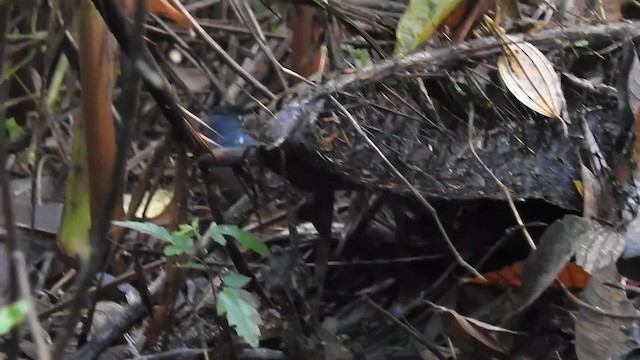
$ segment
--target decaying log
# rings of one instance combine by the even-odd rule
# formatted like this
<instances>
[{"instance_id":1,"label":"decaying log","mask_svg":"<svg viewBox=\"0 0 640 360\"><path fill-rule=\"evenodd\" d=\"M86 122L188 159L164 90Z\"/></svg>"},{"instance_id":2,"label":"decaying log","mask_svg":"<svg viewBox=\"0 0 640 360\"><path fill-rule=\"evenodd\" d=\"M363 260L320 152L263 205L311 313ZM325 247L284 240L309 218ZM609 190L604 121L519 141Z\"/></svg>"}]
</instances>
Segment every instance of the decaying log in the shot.
<instances>
[{"instance_id":1,"label":"decaying log","mask_svg":"<svg viewBox=\"0 0 640 360\"><path fill-rule=\"evenodd\" d=\"M563 134L559 121L545 118L525 108L507 92L495 72L496 57L502 52L496 39L486 38L444 48L427 50L399 60L383 62L350 74L338 76L286 102L274 117L260 112L247 122L247 128L272 148L293 146L298 154L338 175L347 182L400 194L409 192L407 188L360 137L342 112L332 105L331 96L339 100L397 169L425 196L452 199L503 199L504 195L495 182L470 151L469 143L473 144L481 159L510 190L514 199L540 199L567 209L580 209L583 202L573 182L581 179L581 154L586 148L581 123L585 120L608 161L621 152L616 146L627 137L631 120L618 109L616 68L620 46L640 35L640 23L592 26L551 30L524 39L539 47L553 61L558 72L570 74L571 82L563 75L563 87L571 120L568 138ZM601 69L603 82L599 89L578 86L576 80L587 76L594 69ZM469 141L467 113L472 106L474 110L475 137ZM524 38L516 35L516 42Z\"/></svg>"}]
</instances>

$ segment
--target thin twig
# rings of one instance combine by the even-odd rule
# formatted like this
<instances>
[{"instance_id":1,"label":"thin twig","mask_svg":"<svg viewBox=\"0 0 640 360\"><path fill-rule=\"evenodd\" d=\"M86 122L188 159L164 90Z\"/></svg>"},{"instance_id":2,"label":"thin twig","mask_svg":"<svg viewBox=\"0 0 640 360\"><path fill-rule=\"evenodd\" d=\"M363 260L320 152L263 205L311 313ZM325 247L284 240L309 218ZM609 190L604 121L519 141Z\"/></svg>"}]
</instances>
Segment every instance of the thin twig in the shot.
<instances>
[{"instance_id":1,"label":"thin twig","mask_svg":"<svg viewBox=\"0 0 640 360\"><path fill-rule=\"evenodd\" d=\"M477 268L481 268L490 257L494 254L496 250L500 247L515 233L521 231L522 225L516 225L506 229L504 235L499 239L498 239L475 265ZM546 227L550 224L543 222L529 222L524 224L525 227Z\"/></svg>"},{"instance_id":2,"label":"thin twig","mask_svg":"<svg viewBox=\"0 0 640 360\"><path fill-rule=\"evenodd\" d=\"M135 65L147 90L159 107L161 112L170 124L173 131L172 136L179 141L186 141L194 152L199 155L206 154L212 155L210 149L200 136L195 136L195 131L188 122L184 120L182 113L178 106L179 100L175 91L162 72L158 64L147 47L143 45L140 51L143 57L137 61ZM132 27L118 1L91 0L98 10L124 53L130 56L132 52L130 39L133 32Z\"/></svg>"},{"instance_id":3,"label":"thin twig","mask_svg":"<svg viewBox=\"0 0 640 360\"><path fill-rule=\"evenodd\" d=\"M365 301L372 307L384 315L410 334L413 337L426 347L431 353L435 355L438 359L443 360L445 359L444 355L440 353L437 345L432 343L416 331L411 327L406 324L377 304L368 297L364 297Z\"/></svg>"},{"instance_id":4,"label":"thin twig","mask_svg":"<svg viewBox=\"0 0 640 360\"><path fill-rule=\"evenodd\" d=\"M470 105L468 115L469 119L468 130L468 141L469 147L474 156L485 170L488 172L505 195L507 199L510 208L518 225L519 225L522 231L523 235L527 241L529 246L534 250L536 250L536 246L519 213L512 198L509 190L497 177L481 159L475 150L472 140L475 133L473 122L475 114L474 107Z\"/></svg>"},{"instance_id":5,"label":"thin twig","mask_svg":"<svg viewBox=\"0 0 640 360\"><path fill-rule=\"evenodd\" d=\"M119 276L107 283L101 286L101 289L104 290L110 289L117 286L134 279L137 275L136 271L132 270L123 274ZM67 307L71 305L72 299L64 300L57 303L48 309L38 314L39 319L45 319ZM166 260L164 258L147 264L143 266L143 270L150 270L161 266L165 264ZM94 286L89 289L86 296L94 296L98 288Z\"/></svg>"},{"instance_id":6,"label":"thin twig","mask_svg":"<svg viewBox=\"0 0 640 360\"><path fill-rule=\"evenodd\" d=\"M38 355L38 359L43 360L50 360L51 356L50 351L44 339L42 327L38 318L35 305L32 298L31 293L26 262L24 255L21 251L18 250L13 252L13 258L16 264L17 278L22 299L27 303L27 318L36 347Z\"/></svg>"},{"instance_id":7,"label":"thin twig","mask_svg":"<svg viewBox=\"0 0 640 360\"><path fill-rule=\"evenodd\" d=\"M6 229L6 236L4 240L6 251L8 257L9 283L9 301L17 301L19 292L16 275L16 265L12 255L16 249L17 244L16 239L17 232L15 224L10 187L9 175L6 168L8 157L8 140L6 135L5 110L4 106L0 111L0 197L2 200L2 211L4 214L4 222ZM12 7L5 1L0 3L0 104L4 104L6 99L8 82L4 78L3 70L4 68L4 55L6 43L5 38L9 17ZM19 348L19 330L17 326L12 329L10 336L10 341L6 355L9 360L17 359ZM0 238L2 234L0 229Z\"/></svg>"},{"instance_id":8,"label":"thin twig","mask_svg":"<svg viewBox=\"0 0 640 360\"><path fill-rule=\"evenodd\" d=\"M565 294L572 302L581 307L595 313L600 315L617 319L625 319L640 320L640 313L636 310L635 314L626 314L614 313L603 310L600 308L592 305L578 298L574 295L571 292L561 281L558 280L556 281L562 289Z\"/></svg>"},{"instance_id":9,"label":"thin twig","mask_svg":"<svg viewBox=\"0 0 640 360\"><path fill-rule=\"evenodd\" d=\"M252 8L251 7L246 0L238 1L240 0L234 0L230 2L237 15L244 23L258 45L263 51L272 63L275 69L279 79L285 91L288 89L288 84L283 74L282 68L284 67L276 58L271 49L267 44L267 39L258 22ZM249 18L245 19L245 14Z\"/></svg>"},{"instance_id":10,"label":"thin twig","mask_svg":"<svg viewBox=\"0 0 640 360\"><path fill-rule=\"evenodd\" d=\"M187 18L197 33L222 59L230 68L246 81L257 89L261 93L271 100L276 100L276 95L274 94L244 69L213 39L207 33L190 14L178 0L170 0L171 4Z\"/></svg>"},{"instance_id":11,"label":"thin twig","mask_svg":"<svg viewBox=\"0 0 640 360\"><path fill-rule=\"evenodd\" d=\"M442 259L445 256L437 254L429 255L396 258L386 259L362 260L342 261L328 261L327 266L341 267L346 266L360 266L383 265L389 265L403 263L423 262L426 261ZM307 266L312 267L317 266L313 263L306 263Z\"/></svg>"},{"instance_id":12,"label":"thin twig","mask_svg":"<svg viewBox=\"0 0 640 360\"><path fill-rule=\"evenodd\" d=\"M440 219L436 210L404 176L387 158L366 134L355 118L350 113L333 95L329 96L332 101L349 120L359 134L365 141L377 154L396 177L400 179L408 188L412 194L427 210L432 216L446 244L459 264L477 277L484 278L476 269L463 259L453 244L446 231Z\"/></svg>"},{"instance_id":13,"label":"thin twig","mask_svg":"<svg viewBox=\"0 0 640 360\"><path fill-rule=\"evenodd\" d=\"M605 282L604 281L604 285L610 287L621 290L632 292L638 294L640 294L640 287L636 286L619 284L620 283L616 283L609 281Z\"/></svg>"}]
</instances>

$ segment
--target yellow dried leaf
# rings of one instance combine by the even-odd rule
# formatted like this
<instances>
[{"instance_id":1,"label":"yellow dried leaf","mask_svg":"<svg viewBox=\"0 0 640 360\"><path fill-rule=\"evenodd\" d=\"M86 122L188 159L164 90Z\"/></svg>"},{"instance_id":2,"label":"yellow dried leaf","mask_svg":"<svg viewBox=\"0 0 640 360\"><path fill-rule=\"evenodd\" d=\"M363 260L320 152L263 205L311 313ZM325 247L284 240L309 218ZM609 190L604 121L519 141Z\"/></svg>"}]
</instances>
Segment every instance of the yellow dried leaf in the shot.
<instances>
[{"instance_id":1,"label":"yellow dried leaf","mask_svg":"<svg viewBox=\"0 0 640 360\"><path fill-rule=\"evenodd\" d=\"M168 190L159 189L153 193L151 200L149 202L149 192L145 193L140 206L136 211L135 215L139 218L154 218L162 214L170 203L174 194ZM123 206L125 211L128 212L132 197L129 193L123 196ZM148 206L144 205L148 203ZM145 206L146 208L146 214L145 211Z\"/></svg>"},{"instance_id":2,"label":"yellow dried leaf","mask_svg":"<svg viewBox=\"0 0 640 360\"><path fill-rule=\"evenodd\" d=\"M577 191L581 197L584 197L584 186L582 181L578 180L573 180L574 185Z\"/></svg>"},{"instance_id":3,"label":"yellow dried leaf","mask_svg":"<svg viewBox=\"0 0 640 360\"><path fill-rule=\"evenodd\" d=\"M559 77L551 63L541 51L531 44L526 42L517 43L507 35L503 35L505 53L498 59L498 70L501 78L506 87L514 96L521 103L536 112L549 118L570 122L567 116L562 117L565 112L565 101Z\"/></svg>"},{"instance_id":4,"label":"yellow dried leaf","mask_svg":"<svg viewBox=\"0 0 640 360\"><path fill-rule=\"evenodd\" d=\"M460 4L461 0L410 0L398 23L396 30L396 43L394 53L395 57L402 57L415 50L416 48L425 43L435 34L438 28L445 20Z\"/></svg>"}]
</instances>

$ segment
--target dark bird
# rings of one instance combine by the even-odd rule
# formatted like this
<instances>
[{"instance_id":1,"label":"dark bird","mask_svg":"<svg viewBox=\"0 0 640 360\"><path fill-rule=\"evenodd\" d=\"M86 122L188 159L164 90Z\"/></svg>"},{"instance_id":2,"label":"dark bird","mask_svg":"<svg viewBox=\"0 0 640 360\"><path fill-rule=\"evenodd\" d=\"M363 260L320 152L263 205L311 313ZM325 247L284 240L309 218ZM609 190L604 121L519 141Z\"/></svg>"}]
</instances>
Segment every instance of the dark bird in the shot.
<instances>
[{"instance_id":1,"label":"dark bird","mask_svg":"<svg viewBox=\"0 0 640 360\"><path fill-rule=\"evenodd\" d=\"M267 149L259 146L259 142L248 133L244 126L244 111L241 107L234 105L224 105L214 110L207 120L207 125L211 128L204 130L203 134L224 148L239 148L257 145L257 155L260 161L275 173L289 181L295 187L300 190L314 194L340 189L351 188L352 184L336 174L317 164L311 152L293 136L276 149ZM284 163L281 159L284 151Z\"/></svg>"},{"instance_id":2,"label":"dark bird","mask_svg":"<svg viewBox=\"0 0 640 360\"><path fill-rule=\"evenodd\" d=\"M275 173L289 181L295 188L312 194L313 200L298 210L297 216L311 221L318 231L320 240L317 245L316 252L316 262L320 264L326 264L329 256L329 248L333 216L334 196L336 190L353 188L354 184L343 179L338 175L319 165L314 160L314 154L300 142L296 136L290 136L277 149L270 149L259 145L257 141L251 137L244 127L242 108L235 106L224 106L215 110L209 118L209 126L218 134L204 133L222 146L231 147L257 145L257 155L260 161ZM315 271L315 278L318 284L323 284L326 273L326 266L316 266ZM239 168L234 168L237 174Z\"/></svg>"},{"instance_id":3,"label":"dark bird","mask_svg":"<svg viewBox=\"0 0 640 360\"><path fill-rule=\"evenodd\" d=\"M224 148L244 148L256 143L256 142L246 131L243 127L243 109L235 105L225 105L215 109L209 116L206 121L207 128L202 131L202 134L219 145ZM233 203L239 199L246 192L239 179L238 166L219 166L211 173L212 179L216 182L225 198Z\"/></svg>"},{"instance_id":4,"label":"dark bird","mask_svg":"<svg viewBox=\"0 0 640 360\"><path fill-rule=\"evenodd\" d=\"M204 130L204 135L223 147L227 148L236 147L245 147L255 143L255 141L246 131L243 127L243 111L241 107L234 105L225 105L215 109L208 119L207 124L211 129Z\"/></svg>"}]
</instances>

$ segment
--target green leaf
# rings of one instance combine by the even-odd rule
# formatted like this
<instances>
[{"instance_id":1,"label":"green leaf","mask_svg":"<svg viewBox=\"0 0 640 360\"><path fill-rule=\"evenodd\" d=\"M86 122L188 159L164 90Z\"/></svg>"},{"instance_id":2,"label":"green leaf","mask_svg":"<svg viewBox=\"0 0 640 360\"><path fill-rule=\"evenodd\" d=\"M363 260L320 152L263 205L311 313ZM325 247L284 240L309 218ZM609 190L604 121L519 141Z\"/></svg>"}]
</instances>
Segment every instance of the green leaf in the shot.
<instances>
[{"instance_id":1,"label":"green leaf","mask_svg":"<svg viewBox=\"0 0 640 360\"><path fill-rule=\"evenodd\" d=\"M167 245L164 249L164 254L167 256L181 255L181 254L185 253L185 249L175 245Z\"/></svg>"},{"instance_id":2,"label":"green leaf","mask_svg":"<svg viewBox=\"0 0 640 360\"><path fill-rule=\"evenodd\" d=\"M187 250L193 246L194 240L191 238L183 234L174 233L173 235L172 233L172 239L171 243L176 246L181 248L186 251Z\"/></svg>"},{"instance_id":3,"label":"green leaf","mask_svg":"<svg viewBox=\"0 0 640 360\"><path fill-rule=\"evenodd\" d=\"M181 268L199 270L203 271L207 271L210 269L205 264L190 262L186 263L184 263L177 265Z\"/></svg>"},{"instance_id":4,"label":"green leaf","mask_svg":"<svg viewBox=\"0 0 640 360\"><path fill-rule=\"evenodd\" d=\"M179 230L175 232L177 233L187 235L191 232L197 232L198 226L198 218L194 218L191 223L192 224L183 224L179 225Z\"/></svg>"},{"instance_id":5,"label":"green leaf","mask_svg":"<svg viewBox=\"0 0 640 360\"><path fill-rule=\"evenodd\" d=\"M258 0L251 0L250 3L255 13L263 12L264 11L268 10L264 3L262 1Z\"/></svg>"},{"instance_id":6,"label":"green leaf","mask_svg":"<svg viewBox=\"0 0 640 360\"><path fill-rule=\"evenodd\" d=\"M16 326L20 324L24 319L26 315L28 308L26 301L20 300L10 305L0 309L0 336L6 334L12 330Z\"/></svg>"},{"instance_id":7,"label":"green leaf","mask_svg":"<svg viewBox=\"0 0 640 360\"><path fill-rule=\"evenodd\" d=\"M126 228L150 235L170 243L173 243L173 238L171 233L164 228L155 224L148 222L124 221L111 221L114 225Z\"/></svg>"},{"instance_id":8,"label":"green leaf","mask_svg":"<svg viewBox=\"0 0 640 360\"><path fill-rule=\"evenodd\" d=\"M411 52L429 40L433 35L437 29L458 5L461 0L410 0L404 13L400 19L396 29L396 43L394 53L394 57L401 57Z\"/></svg>"},{"instance_id":9,"label":"green leaf","mask_svg":"<svg viewBox=\"0 0 640 360\"><path fill-rule=\"evenodd\" d=\"M193 227L191 225L187 224L181 224L180 226L179 224L179 229L174 233L177 234L186 235L194 231Z\"/></svg>"},{"instance_id":10,"label":"green leaf","mask_svg":"<svg viewBox=\"0 0 640 360\"><path fill-rule=\"evenodd\" d=\"M225 246L227 242L227 241L223 234L218 231L217 230L218 226L216 226L211 229L210 234L213 240L217 243L223 246Z\"/></svg>"},{"instance_id":11,"label":"green leaf","mask_svg":"<svg viewBox=\"0 0 640 360\"><path fill-rule=\"evenodd\" d=\"M263 324L262 320L255 307L255 298L245 290L228 287L224 287L222 291L218 294L216 308L219 315L225 315L230 326L234 328L237 334L243 338L250 346L254 347L258 346L259 342L260 330L259 325Z\"/></svg>"},{"instance_id":12,"label":"green leaf","mask_svg":"<svg viewBox=\"0 0 640 360\"><path fill-rule=\"evenodd\" d=\"M585 47L589 46L589 41L585 39L581 40L579 40L574 42L574 46L577 47Z\"/></svg>"},{"instance_id":13,"label":"green leaf","mask_svg":"<svg viewBox=\"0 0 640 360\"><path fill-rule=\"evenodd\" d=\"M16 138L21 134L22 130L22 129L18 124L15 119L15 118L12 117L5 120L5 128L8 134L9 139L12 140Z\"/></svg>"},{"instance_id":14,"label":"green leaf","mask_svg":"<svg viewBox=\"0 0 640 360\"><path fill-rule=\"evenodd\" d=\"M251 281L251 278L238 273L232 272L224 276L223 282L227 286L235 288L241 288L243 287Z\"/></svg>"},{"instance_id":15,"label":"green leaf","mask_svg":"<svg viewBox=\"0 0 640 360\"><path fill-rule=\"evenodd\" d=\"M356 64L355 64L357 68L362 68L370 64L371 64L371 60L369 52L367 49L362 49L356 48L353 46L344 44L340 46L344 51L348 52L350 56L354 57L356 60Z\"/></svg>"},{"instance_id":16,"label":"green leaf","mask_svg":"<svg viewBox=\"0 0 640 360\"><path fill-rule=\"evenodd\" d=\"M215 234L227 235L232 237L242 244L242 246L255 252L263 256L269 256L269 251L266 245L255 237L254 235L242 229L235 225L219 225L212 228L212 235L216 241Z\"/></svg>"}]
</instances>

